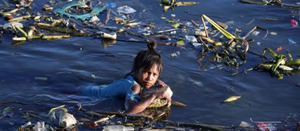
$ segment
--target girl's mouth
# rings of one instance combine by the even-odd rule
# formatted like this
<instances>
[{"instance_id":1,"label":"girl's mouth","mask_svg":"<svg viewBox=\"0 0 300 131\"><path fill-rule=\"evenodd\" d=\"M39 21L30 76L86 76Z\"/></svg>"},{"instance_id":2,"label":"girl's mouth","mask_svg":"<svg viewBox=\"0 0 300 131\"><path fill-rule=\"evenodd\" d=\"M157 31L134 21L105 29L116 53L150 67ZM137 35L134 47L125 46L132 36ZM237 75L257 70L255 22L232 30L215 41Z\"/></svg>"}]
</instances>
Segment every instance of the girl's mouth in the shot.
<instances>
[{"instance_id":1,"label":"girl's mouth","mask_svg":"<svg viewBox=\"0 0 300 131\"><path fill-rule=\"evenodd\" d=\"M145 86L150 86L152 84L149 82L143 82Z\"/></svg>"}]
</instances>

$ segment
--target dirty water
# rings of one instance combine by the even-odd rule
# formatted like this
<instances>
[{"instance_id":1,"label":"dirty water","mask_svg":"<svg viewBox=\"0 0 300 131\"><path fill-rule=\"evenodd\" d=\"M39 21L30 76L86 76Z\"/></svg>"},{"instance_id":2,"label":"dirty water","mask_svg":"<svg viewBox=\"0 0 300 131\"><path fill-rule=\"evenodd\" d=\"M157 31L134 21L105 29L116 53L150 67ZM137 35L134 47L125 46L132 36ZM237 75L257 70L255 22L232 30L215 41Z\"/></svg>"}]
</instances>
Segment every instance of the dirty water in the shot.
<instances>
[{"instance_id":1,"label":"dirty water","mask_svg":"<svg viewBox=\"0 0 300 131\"><path fill-rule=\"evenodd\" d=\"M49 109L64 104L75 111L78 103L93 111L117 111L123 107L122 102L116 100L94 99L64 92L69 89L71 93L76 87L92 84L106 84L121 78L130 71L134 56L138 51L146 48L146 44L119 41L112 45L107 45L100 40L89 37L75 37L53 41L39 40L28 41L18 46L12 45L12 34L2 34L0 48L0 89L0 101L12 103L0 105L0 112L6 107L11 107L14 112L0 120L0 130L14 130L28 121L21 112L32 111L45 120ZM279 80L268 73L252 71L231 76L236 71L234 67L229 68L222 64L209 64L205 67L201 67L197 61L199 51L186 42L186 46L179 47L159 45L158 50L163 57L164 68L160 78L170 86L174 93L173 99L185 103L187 107L172 107L168 120L192 123L203 123L230 126L237 126L242 121L285 121L289 129L294 129L300 118L300 94L300 73L290 76L284 76L284 80ZM163 28L170 25L162 20L162 16L179 19L183 21L193 20L200 23L202 14L205 14L216 20L229 24L229 31L233 32L235 28L242 27L244 35L254 26L259 26L269 30L269 32L277 32L277 35L269 35L266 39L262 39L262 33L250 36L254 41L250 46L250 50L259 54L267 47L276 50L279 46L283 47L283 54L286 50L292 53L294 58L300 58L300 39L299 35L300 27L292 27L290 20L294 19L300 22L300 11L274 6L242 4L236 0L223 0L197 1L198 5L185 7L176 7L174 11L163 12L158 0L151 1L145 0L109 1L102 2L114 2L117 6L128 5L137 10L135 16L137 21L150 21ZM239 68L240 71L253 67L262 62L261 58L252 54L247 54L247 63ZM227 98L234 95L243 96L238 100L232 103L220 103ZM33 9L37 9L46 2L35 2ZM279 19L276 21L266 21L265 18ZM291 0L287 3L296 3L298 0ZM5 20L1 19L0 24L6 24ZM179 54L174 58L170 55L174 53ZM290 43L288 39L295 41ZM138 14L143 11L143 15ZM254 21L247 25L250 21Z\"/></svg>"}]
</instances>

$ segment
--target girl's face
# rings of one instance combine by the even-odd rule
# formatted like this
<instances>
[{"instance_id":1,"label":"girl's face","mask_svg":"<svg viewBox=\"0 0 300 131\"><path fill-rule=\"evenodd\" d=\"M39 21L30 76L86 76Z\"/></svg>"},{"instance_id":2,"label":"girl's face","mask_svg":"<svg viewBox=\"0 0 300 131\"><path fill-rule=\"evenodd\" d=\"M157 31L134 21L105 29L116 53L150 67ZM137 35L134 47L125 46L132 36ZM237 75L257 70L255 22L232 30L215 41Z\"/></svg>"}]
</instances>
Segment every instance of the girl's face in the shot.
<instances>
[{"instance_id":1,"label":"girl's face","mask_svg":"<svg viewBox=\"0 0 300 131\"><path fill-rule=\"evenodd\" d=\"M138 76L139 82L144 88L149 88L154 85L157 80L158 80L159 74L160 73L159 70L159 66L157 66L156 64L154 65L148 70L146 70L140 69Z\"/></svg>"}]
</instances>

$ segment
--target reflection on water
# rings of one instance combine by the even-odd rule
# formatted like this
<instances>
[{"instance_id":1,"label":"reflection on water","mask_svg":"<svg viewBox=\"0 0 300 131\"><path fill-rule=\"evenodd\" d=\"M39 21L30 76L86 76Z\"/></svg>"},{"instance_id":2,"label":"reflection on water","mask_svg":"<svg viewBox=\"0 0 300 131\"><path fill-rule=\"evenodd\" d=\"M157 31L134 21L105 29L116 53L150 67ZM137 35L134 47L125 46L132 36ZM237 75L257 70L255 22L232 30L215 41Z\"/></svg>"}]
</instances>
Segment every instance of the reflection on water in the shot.
<instances>
[{"instance_id":1,"label":"reflection on water","mask_svg":"<svg viewBox=\"0 0 300 131\"><path fill-rule=\"evenodd\" d=\"M81 38L75 37L70 39L51 41L30 41L23 43L10 44L10 40L3 40L0 44L0 85L1 89L0 96L1 101L11 101L23 103L4 105L0 105L0 111L9 106L17 110L32 110L44 116L50 108L65 104L74 107L79 103L95 110L110 110L115 111L123 108L122 100L101 100L93 99L74 94L67 95L59 92L61 88L72 91L76 87L91 84L106 84L121 78L130 71L134 56L138 51L147 48L144 44L101 40L89 38ZM292 122L300 120L300 94L300 73L293 76L285 76L283 80L278 80L267 73L251 71L247 73L241 73L236 76L231 75L237 69L228 69L222 65L209 64L202 68L197 61L199 51L189 45L182 47L159 46L158 49L161 53L164 61L164 69L160 78L170 85L174 92L174 100L185 103L188 107L178 108L171 108L170 120L195 123L193 122L227 125L237 125L242 121L250 121L250 118L257 121L276 121L284 120L293 116ZM253 19L256 19L249 26L243 27L246 32L254 26L258 25L269 30L269 32L276 32L278 35L270 35L265 39L253 36L254 42L250 44L250 51L261 53L264 48L268 47L272 49L282 46L284 50L292 53L295 58L300 58L300 50L299 45L300 41L299 34L300 27L292 27L290 22L291 18L299 21L299 11L285 9L275 6L263 6L243 4L236 1L201 1L195 6L177 8L164 14L155 8L160 8L157 3L143 0L138 4L133 5L139 12L145 8L153 17L153 21L159 21L161 16L171 17L171 14L176 14L175 17L184 20L191 20L200 21L200 15L204 13L219 21L234 23L230 30L244 25ZM16 127L27 122L17 113L10 118L4 118L0 125L1 129L5 128L9 122L14 122ZM246 69L261 63L261 59L257 56L248 54L248 61L241 69ZM220 104L223 100L234 95L239 95L243 97L234 103ZM174 58L169 55L179 51L180 55ZM265 18L280 19L277 21L264 21ZM138 20L143 18L148 16L137 16ZM292 39L296 43L291 43L287 39ZM167 24L158 22L158 24Z\"/></svg>"}]
</instances>

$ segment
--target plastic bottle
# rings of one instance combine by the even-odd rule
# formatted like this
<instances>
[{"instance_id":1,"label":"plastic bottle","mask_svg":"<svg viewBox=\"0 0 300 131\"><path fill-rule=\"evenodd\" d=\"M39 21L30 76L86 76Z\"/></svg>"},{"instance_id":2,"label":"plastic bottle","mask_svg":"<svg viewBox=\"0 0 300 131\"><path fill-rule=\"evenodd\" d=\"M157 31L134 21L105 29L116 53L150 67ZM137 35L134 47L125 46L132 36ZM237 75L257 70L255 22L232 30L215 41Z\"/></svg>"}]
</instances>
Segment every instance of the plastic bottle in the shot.
<instances>
[{"instance_id":1,"label":"plastic bottle","mask_svg":"<svg viewBox=\"0 0 300 131\"><path fill-rule=\"evenodd\" d=\"M103 131L134 131L134 128L132 127L128 127L121 125L107 125L109 126L104 126Z\"/></svg>"}]
</instances>

